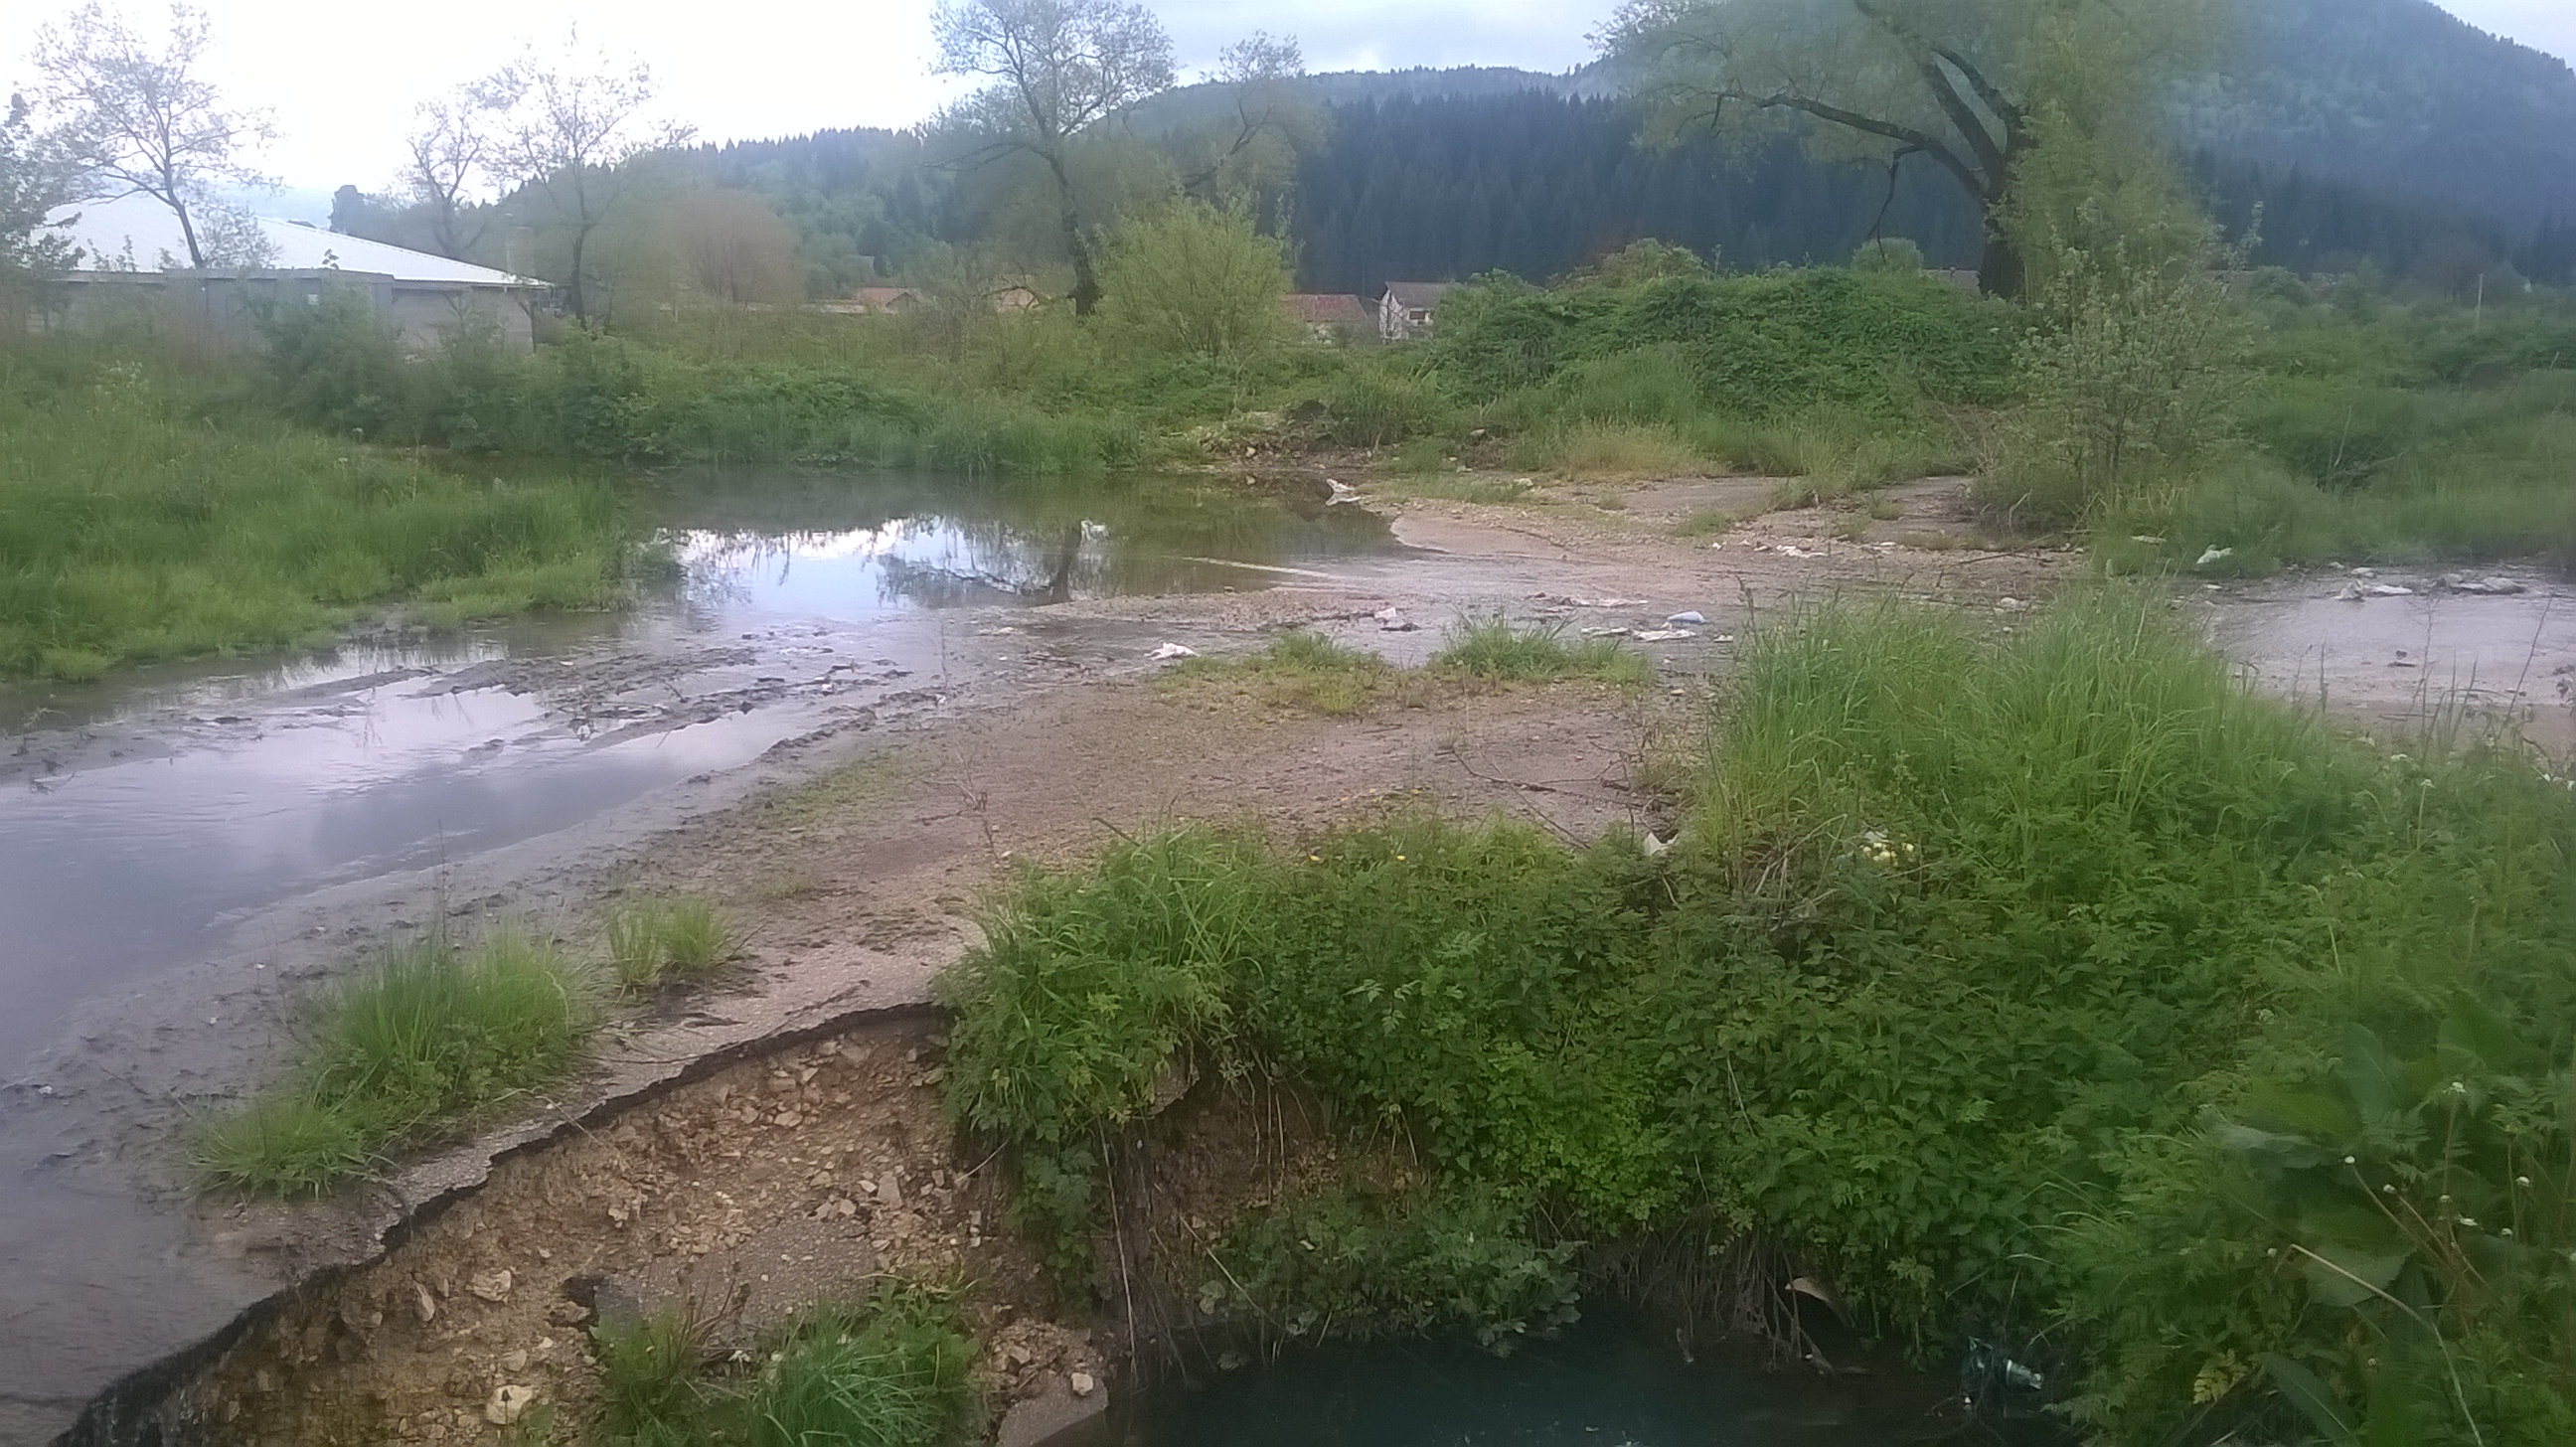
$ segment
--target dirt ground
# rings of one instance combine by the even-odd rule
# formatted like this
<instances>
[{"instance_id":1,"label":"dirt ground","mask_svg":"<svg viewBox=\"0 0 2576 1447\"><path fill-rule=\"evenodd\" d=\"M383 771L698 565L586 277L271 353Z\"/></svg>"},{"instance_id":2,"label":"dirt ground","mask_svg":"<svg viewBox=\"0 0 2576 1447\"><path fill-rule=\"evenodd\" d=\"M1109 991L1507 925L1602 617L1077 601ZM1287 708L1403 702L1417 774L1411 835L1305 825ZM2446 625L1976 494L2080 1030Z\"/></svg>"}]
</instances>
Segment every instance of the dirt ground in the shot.
<instances>
[{"instance_id":1,"label":"dirt ground","mask_svg":"<svg viewBox=\"0 0 2576 1447\"><path fill-rule=\"evenodd\" d=\"M974 945L976 909L1022 864L1071 865L1115 839L1192 820L1247 825L1287 838L1398 810L1525 817L1577 841L1616 826L1665 827L1674 802L1645 786L1688 737L1738 633L1773 610L1840 594L1894 592L2010 611L2052 590L2075 564L2065 553L1980 547L1968 533L1962 484L1937 480L1883 493L1878 516L1836 507L1769 513L1710 537L1680 534L1703 511L1759 512L1769 483L1704 478L1633 486L1541 489L1508 508L1424 500L1385 505L1420 560L1401 580L1325 581L1258 592L1061 604L1016 625L1042 644L1050 630L1122 623L1214 653L1249 651L1280 626L1314 626L1409 663L1429 653L1445 620L1477 611L1556 620L1588 634L1645 638L1659 677L1642 692L1593 683L1446 691L1341 719L1277 707L1232 674L1089 673L994 709L889 739L666 834L602 869L603 891L684 889L713 897L737 925L743 952L730 979L620 1026L584 1101L558 1102L559 1125L502 1133L464 1153L479 1164L438 1191L406 1185L402 1199L427 1202L352 1270L321 1273L184 1388L176 1418L195 1440L272 1444L523 1441L539 1423L577 1424L596 1385L585 1330L602 1313L680 1300L741 1340L804 1304L889 1276L962 1286L996 1404L1102 1381L1112 1352L1085 1321L1050 1321L1031 1261L1000 1226L1005 1203L987 1161L971 1160L941 1115L934 977ZM350 1231L307 1208L236 1204L232 1230L272 1241ZM793 1029L794 1042L692 1070L692 1028L713 1022L732 1040Z\"/></svg>"}]
</instances>

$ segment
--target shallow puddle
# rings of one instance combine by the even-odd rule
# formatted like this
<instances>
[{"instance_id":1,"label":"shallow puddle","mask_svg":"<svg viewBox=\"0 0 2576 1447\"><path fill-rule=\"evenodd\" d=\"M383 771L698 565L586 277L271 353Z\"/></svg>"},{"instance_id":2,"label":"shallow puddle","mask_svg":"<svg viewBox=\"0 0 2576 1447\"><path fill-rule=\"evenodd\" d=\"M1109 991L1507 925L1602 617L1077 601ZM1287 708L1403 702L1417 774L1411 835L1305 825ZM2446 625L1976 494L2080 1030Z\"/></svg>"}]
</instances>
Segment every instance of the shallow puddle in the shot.
<instances>
[{"instance_id":1,"label":"shallow puddle","mask_svg":"<svg viewBox=\"0 0 2576 1447\"><path fill-rule=\"evenodd\" d=\"M2264 689L2403 737L2429 729L2449 742L2503 727L2560 758L2576 748L2576 593L2557 580L2529 573L2474 583L2522 589L2505 595L2449 591L2437 576L2391 573L2356 580L2335 576L2294 580L2215 600L2214 637Z\"/></svg>"},{"instance_id":2,"label":"shallow puddle","mask_svg":"<svg viewBox=\"0 0 2576 1447\"><path fill-rule=\"evenodd\" d=\"M685 778L738 766L791 736L912 705L974 681L974 624L951 613L1123 594L1256 588L1393 546L1381 522L1357 508L1299 510L1236 490L1146 481L1082 488L1004 488L949 478L792 474L698 474L650 481L644 500L680 572L625 616L536 621L411 648L355 648L261 668L170 670L99 688L16 691L0 703L47 732L20 737L19 786L0 793L0 912L13 940L0 962L0 1078L58 1030L70 1009L202 947L241 913L327 885L427 866L563 829Z\"/></svg>"}]
</instances>

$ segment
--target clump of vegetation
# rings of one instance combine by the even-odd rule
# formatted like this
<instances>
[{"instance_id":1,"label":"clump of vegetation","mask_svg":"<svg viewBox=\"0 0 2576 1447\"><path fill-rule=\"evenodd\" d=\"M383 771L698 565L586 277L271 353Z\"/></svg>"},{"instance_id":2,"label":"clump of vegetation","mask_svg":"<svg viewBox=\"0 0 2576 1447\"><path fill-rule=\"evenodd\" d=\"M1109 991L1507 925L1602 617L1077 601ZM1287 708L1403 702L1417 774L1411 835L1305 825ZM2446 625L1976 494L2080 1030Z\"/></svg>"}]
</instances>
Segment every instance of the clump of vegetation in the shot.
<instances>
[{"instance_id":1,"label":"clump of vegetation","mask_svg":"<svg viewBox=\"0 0 2576 1447\"><path fill-rule=\"evenodd\" d=\"M200 1131L194 1156L200 1169L217 1184L282 1194L321 1190L361 1173L389 1149L430 1141L570 1072L597 1018L585 977L550 946L521 933L503 931L468 949L433 937L368 970L328 993L306 1030L296 1069L278 1088L238 1113L211 1121Z\"/></svg>"},{"instance_id":2,"label":"clump of vegetation","mask_svg":"<svg viewBox=\"0 0 2576 1447\"><path fill-rule=\"evenodd\" d=\"M2114 596L2068 602L2001 638L1900 608L1831 611L1755 641L1708 751L1681 843L1658 857L1621 838L1574 852L1527 828L1398 821L1288 848L1194 832L1123 846L1085 875L1031 877L949 985L960 1012L946 1081L958 1120L1010 1147L1023 1220L1078 1269L1104 1151L1178 1061L1294 1080L1369 1139L1403 1140L1426 1223L1476 1202L1525 1203L1477 1232L1481 1253L1400 1252L1362 1203L1281 1203L1342 1231L1372 1277L1281 1266L1253 1298L1276 1321L1330 1306L1398 1323L1528 1324L1549 1250L1683 1228L1774 1243L1796 1270L1834 1282L1857 1324L1928 1351L1961 1337L2066 1343L2082 1421L2121 1440L2160 1440L2192 1421L2289 1435L2312 1407L2341 1422L2413 1422L2434 1441L2556 1442L2571 1423L2564 1295L2576 981L2560 943L2576 926L2576 799L2514 758L2393 759L2235 685L2220 660L2147 601Z\"/></svg>"},{"instance_id":3,"label":"clump of vegetation","mask_svg":"<svg viewBox=\"0 0 2576 1447\"><path fill-rule=\"evenodd\" d=\"M1320 633L1301 629L1277 635L1261 653L1237 660L1197 659L1173 671L1179 680L1234 679L1249 685L1265 703L1335 717L1357 715L1389 700L1419 705L1441 680L1487 683L1540 683L1589 677L1624 686L1637 686L1651 677L1647 659L1607 638L1566 641L1562 625L1551 621L1522 627L1500 617L1465 620L1449 629L1442 650L1421 669L1401 669L1376 652L1337 643Z\"/></svg>"},{"instance_id":4,"label":"clump of vegetation","mask_svg":"<svg viewBox=\"0 0 2576 1447\"><path fill-rule=\"evenodd\" d=\"M1500 616L1468 619L1448 629L1443 646L1427 665L1431 670L1492 682L1547 682L1576 677L1590 677L1625 685L1638 685L1650 680L1650 666L1643 656L1606 637L1567 641L1565 624L1551 620L1521 627Z\"/></svg>"},{"instance_id":5,"label":"clump of vegetation","mask_svg":"<svg viewBox=\"0 0 2576 1447\"><path fill-rule=\"evenodd\" d=\"M1181 678L1235 677L1250 680L1266 703L1337 717L1365 712L1402 681L1402 672L1378 653L1337 643L1319 633L1303 629L1280 634L1260 653L1239 661L1196 660L1174 672Z\"/></svg>"},{"instance_id":6,"label":"clump of vegetation","mask_svg":"<svg viewBox=\"0 0 2576 1447\"><path fill-rule=\"evenodd\" d=\"M90 677L120 663L269 647L325 638L365 608L401 607L439 625L542 608L595 608L621 602L633 548L609 494L570 477L505 483L467 477L257 420L211 425L186 412L142 364L98 362L85 353L11 346L0 354L0 610L0 673Z\"/></svg>"},{"instance_id":7,"label":"clump of vegetation","mask_svg":"<svg viewBox=\"0 0 2576 1447\"><path fill-rule=\"evenodd\" d=\"M671 983L701 982L732 955L733 942L729 925L711 902L693 895L666 899L647 899L621 905L610 911L603 927L612 970L621 987L632 993L647 993Z\"/></svg>"},{"instance_id":8,"label":"clump of vegetation","mask_svg":"<svg viewBox=\"0 0 2576 1447\"><path fill-rule=\"evenodd\" d=\"M947 1299L926 1289L896 1286L863 1303L818 1305L787 1328L744 1369L709 1354L700 1327L676 1312L593 1329L593 1346L602 1373L601 1437L621 1447L670 1447L714 1441L761 1447L812 1447L823 1442L858 1447L938 1447L962 1441L975 1416L974 1345Z\"/></svg>"}]
</instances>

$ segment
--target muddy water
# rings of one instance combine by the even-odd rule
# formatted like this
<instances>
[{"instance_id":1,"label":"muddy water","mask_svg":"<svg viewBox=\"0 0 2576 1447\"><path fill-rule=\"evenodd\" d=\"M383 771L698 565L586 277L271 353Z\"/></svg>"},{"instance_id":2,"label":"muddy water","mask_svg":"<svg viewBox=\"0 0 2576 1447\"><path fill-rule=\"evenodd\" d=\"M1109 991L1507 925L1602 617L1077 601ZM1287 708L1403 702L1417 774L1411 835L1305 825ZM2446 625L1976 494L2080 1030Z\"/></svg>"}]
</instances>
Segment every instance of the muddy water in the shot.
<instances>
[{"instance_id":1,"label":"muddy water","mask_svg":"<svg viewBox=\"0 0 2576 1447\"><path fill-rule=\"evenodd\" d=\"M2210 598L2208 606L2214 637L2261 686L2298 702L2359 720L2400 739L2427 730L2448 741L2506 731L2562 759L2576 753L2576 589L2545 574L2522 572L2462 579L2422 573L2391 572L2360 577L2334 574L2288 579ZM2482 589L2511 587L2517 592L2460 592L2458 581Z\"/></svg>"},{"instance_id":2,"label":"muddy water","mask_svg":"<svg viewBox=\"0 0 2576 1447\"><path fill-rule=\"evenodd\" d=\"M1187 483L1140 481L1093 489L1002 490L939 477L706 473L637 482L643 512L677 567L626 614L520 623L435 642L364 644L258 664L159 669L98 687L21 688L1 695L0 892L0 1353L0 1443L49 1437L106 1381L214 1328L276 1283L280 1264L227 1257L183 1221L165 1169L160 1202L135 1188L106 1095L218 1094L274 1045L275 1019L240 1019L235 995L193 995L210 955L263 971L269 951L312 942L266 937L290 905L590 826L685 782L749 763L783 742L898 723L992 686L1002 637L1024 670L1052 649L1099 658L1104 639L1023 623L1034 604L1122 594L1287 586L1395 549L1381 522L1356 508L1305 507Z\"/></svg>"},{"instance_id":3,"label":"muddy water","mask_svg":"<svg viewBox=\"0 0 2576 1447\"><path fill-rule=\"evenodd\" d=\"M1904 1371L1826 1376L1806 1369L1770 1370L1748 1356L1719 1351L1686 1358L1670 1337L1635 1319L1612 1315L1587 1319L1559 1337L1499 1359L1468 1345L1401 1342L1297 1351L1272 1364L1158 1382L1118 1410L1124 1419L1102 1436L1130 1447L1883 1447L1890 1443L1935 1440L1969 1426L1961 1437L2036 1447L2070 1439L2020 1403L1991 1403L1970 1422L1963 1419L1957 1387L1945 1380Z\"/></svg>"}]
</instances>

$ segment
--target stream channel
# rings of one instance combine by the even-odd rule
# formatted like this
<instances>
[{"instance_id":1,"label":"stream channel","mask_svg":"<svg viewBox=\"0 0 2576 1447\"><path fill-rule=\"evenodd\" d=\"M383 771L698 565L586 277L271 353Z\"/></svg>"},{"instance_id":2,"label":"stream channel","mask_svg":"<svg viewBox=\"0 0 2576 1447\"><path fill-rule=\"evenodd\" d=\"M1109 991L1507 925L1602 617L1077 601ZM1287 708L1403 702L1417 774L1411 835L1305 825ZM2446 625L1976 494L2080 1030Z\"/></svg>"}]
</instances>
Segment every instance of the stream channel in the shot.
<instances>
[{"instance_id":1,"label":"stream channel","mask_svg":"<svg viewBox=\"0 0 2576 1447\"><path fill-rule=\"evenodd\" d=\"M130 1129L178 1099L213 1106L277 1052L284 1001L331 967L334 903L513 848L562 860L641 839L672 786L736 770L786 742L936 716L960 695L1005 702L1014 688L1155 646L1129 624L1077 619L1038 623L1030 605L1107 597L1314 585L1388 566L1400 551L1376 515L1172 480L1007 489L957 478L768 472L666 475L630 480L642 514L678 566L624 613L522 621L428 641L396 638L287 657L144 669L96 686L21 685L0 695L0 1203L0 1444L45 1441L111 1380L210 1332L280 1283L280 1264L228 1256L195 1227L166 1133L156 1161Z\"/></svg>"}]
</instances>

